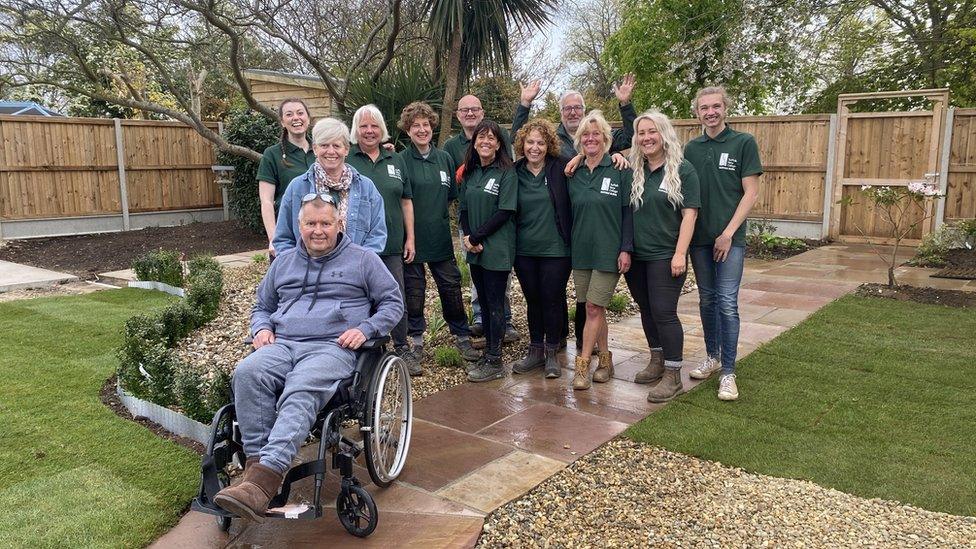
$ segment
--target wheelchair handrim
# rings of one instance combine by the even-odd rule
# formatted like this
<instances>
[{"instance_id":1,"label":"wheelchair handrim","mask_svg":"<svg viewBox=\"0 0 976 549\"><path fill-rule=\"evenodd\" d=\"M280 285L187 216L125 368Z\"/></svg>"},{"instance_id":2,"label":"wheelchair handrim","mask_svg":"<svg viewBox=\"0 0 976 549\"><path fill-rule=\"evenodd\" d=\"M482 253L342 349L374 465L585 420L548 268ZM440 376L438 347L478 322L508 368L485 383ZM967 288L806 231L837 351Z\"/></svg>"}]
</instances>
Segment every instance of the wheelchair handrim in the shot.
<instances>
[{"instance_id":1,"label":"wheelchair handrim","mask_svg":"<svg viewBox=\"0 0 976 549\"><path fill-rule=\"evenodd\" d=\"M376 388L376 396L371 404L371 430L367 435L370 440L370 459L373 463L376 474L385 482L389 482L398 477L404 467L410 443L412 427L412 393L409 376L401 358L390 355L382 363L378 374L379 382ZM398 379L394 384L389 383L393 371L397 372ZM388 404L392 400L394 408Z\"/></svg>"}]
</instances>

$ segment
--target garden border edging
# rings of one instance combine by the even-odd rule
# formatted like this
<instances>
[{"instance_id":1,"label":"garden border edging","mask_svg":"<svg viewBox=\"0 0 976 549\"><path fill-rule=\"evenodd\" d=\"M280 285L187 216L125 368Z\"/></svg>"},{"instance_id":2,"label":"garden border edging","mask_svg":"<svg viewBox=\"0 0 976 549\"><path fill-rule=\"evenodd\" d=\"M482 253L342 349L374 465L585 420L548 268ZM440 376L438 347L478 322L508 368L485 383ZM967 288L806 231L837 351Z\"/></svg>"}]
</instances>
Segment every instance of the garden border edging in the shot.
<instances>
[{"instance_id":1,"label":"garden border edging","mask_svg":"<svg viewBox=\"0 0 976 549\"><path fill-rule=\"evenodd\" d=\"M116 392L125 408L135 417L143 417L159 425L168 431L176 435L194 440L204 445L208 445L210 438L211 426L201 423L173 410L131 395L125 392L117 381L116 386Z\"/></svg>"},{"instance_id":2,"label":"garden border edging","mask_svg":"<svg viewBox=\"0 0 976 549\"><path fill-rule=\"evenodd\" d=\"M179 297L185 297L185 292L184 288L176 287L162 282L154 281L148 281L134 280L128 282L128 287L133 287L142 289L155 290L160 291Z\"/></svg>"}]
</instances>

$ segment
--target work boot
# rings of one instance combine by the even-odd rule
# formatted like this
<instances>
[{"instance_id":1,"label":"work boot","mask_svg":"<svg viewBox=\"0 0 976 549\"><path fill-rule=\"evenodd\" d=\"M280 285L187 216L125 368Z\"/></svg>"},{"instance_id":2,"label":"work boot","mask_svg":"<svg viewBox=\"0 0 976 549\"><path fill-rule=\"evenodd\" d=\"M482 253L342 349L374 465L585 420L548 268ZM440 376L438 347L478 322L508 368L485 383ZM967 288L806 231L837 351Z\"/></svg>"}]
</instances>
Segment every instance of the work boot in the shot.
<instances>
[{"instance_id":1,"label":"work boot","mask_svg":"<svg viewBox=\"0 0 976 549\"><path fill-rule=\"evenodd\" d=\"M527 355L521 360L513 365L512 369L513 373L520 374L524 374L541 367L545 365L546 361L545 352L542 345L530 344Z\"/></svg>"},{"instance_id":2,"label":"work boot","mask_svg":"<svg viewBox=\"0 0 976 549\"><path fill-rule=\"evenodd\" d=\"M242 482L238 484L221 489L214 499L215 503L224 509L238 516L260 523L264 522L268 504L273 496L277 494L282 482L283 475L259 463L255 463L246 468Z\"/></svg>"},{"instance_id":3,"label":"work boot","mask_svg":"<svg viewBox=\"0 0 976 549\"><path fill-rule=\"evenodd\" d=\"M505 332L503 336L503 344L510 344L515 342L519 340L519 334L515 328L510 323L506 328Z\"/></svg>"},{"instance_id":4,"label":"work boot","mask_svg":"<svg viewBox=\"0 0 976 549\"><path fill-rule=\"evenodd\" d=\"M415 345L412 349L404 353L402 357L406 364L410 377L423 375L423 367L421 363L423 354L423 347L419 345Z\"/></svg>"},{"instance_id":5,"label":"work boot","mask_svg":"<svg viewBox=\"0 0 976 549\"><path fill-rule=\"evenodd\" d=\"M470 325L469 329L471 336L476 337L484 337L484 331L482 322L477 322L471 325Z\"/></svg>"},{"instance_id":6,"label":"work boot","mask_svg":"<svg viewBox=\"0 0 976 549\"><path fill-rule=\"evenodd\" d=\"M668 402L683 391L682 381L680 375L680 369L666 369L663 374L659 383L650 389L647 398L649 402L657 403Z\"/></svg>"},{"instance_id":7,"label":"work boot","mask_svg":"<svg viewBox=\"0 0 976 549\"><path fill-rule=\"evenodd\" d=\"M593 375L592 382L603 383L609 381L612 377L614 372L612 358L612 353L609 351L599 352L599 361L598 366Z\"/></svg>"},{"instance_id":8,"label":"work boot","mask_svg":"<svg viewBox=\"0 0 976 549\"><path fill-rule=\"evenodd\" d=\"M659 381L663 375L664 371L663 351L656 349L651 349L651 357L646 367L635 375L634 382L638 384L650 384Z\"/></svg>"},{"instance_id":9,"label":"work boot","mask_svg":"<svg viewBox=\"0 0 976 549\"><path fill-rule=\"evenodd\" d=\"M500 357L485 357L480 367L468 373L468 380L475 383L489 381L504 377L504 369L502 365Z\"/></svg>"},{"instance_id":10,"label":"work boot","mask_svg":"<svg viewBox=\"0 0 976 549\"><path fill-rule=\"evenodd\" d=\"M547 345L545 349L545 377L551 379L561 377L561 368L557 356L560 347L556 346Z\"/></svg>"},{"instance_id":11,"label":"work boot","mask_svg":"<svg viewBox=\"0 0 976 549\"><path fill-rule=\"evenodd\" d=\"M590 357L577 356L575 364L575 373L573 381L573 390L586 390L590 388L591 382L589 369Z\"/></svg>"},{"instance_id":12,"label":"work boot","mask_svg":"<svg viewBox=\"0 0 976 549\"><path fill-rule=\"evenodd\" d=\"M462 356L467 361L476 361L481 357L481 353L473 347L470 339L457 339L456 346Z\"/></svg>"}]
</instances>

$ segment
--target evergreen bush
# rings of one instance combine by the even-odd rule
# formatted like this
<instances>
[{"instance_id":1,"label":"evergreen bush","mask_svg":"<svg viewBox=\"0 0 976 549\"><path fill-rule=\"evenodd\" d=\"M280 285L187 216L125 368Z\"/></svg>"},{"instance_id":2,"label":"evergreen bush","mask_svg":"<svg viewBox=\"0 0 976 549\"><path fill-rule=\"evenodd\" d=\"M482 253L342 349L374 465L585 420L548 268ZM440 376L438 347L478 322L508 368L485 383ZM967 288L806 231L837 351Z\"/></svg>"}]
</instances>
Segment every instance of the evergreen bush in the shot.
<instances>
[{"instance_id":1,"label":"evergreen bush","mask_svg":"<svg viewBox=\"0 0 976 549\"><path fill-rule=\"evenodd\" d=\"M142 281L158 281L176 287L183 287L183 271L179 252L169 250L157 249L148 252L136 258L131 265L138 279Z\"/></svg>"},{"instance_id":2,"label":"evergreen bush","mask_svg":"<svg viewBox=\"0 0 976 549\"><path fill-rule=\"evenodd\" d=\"M256 232L263 232L256 175L259 163L248 158L221 152L218 156L218 164L233 166L235 170L232 176L232 183L227 187L229 208L241 223ZM268 147L276 143L280 138L281 127L276 121L249 110L238 110L233 112L225 119L224 136L230 143L262 152Z\"/></svg>"}]
</instances>

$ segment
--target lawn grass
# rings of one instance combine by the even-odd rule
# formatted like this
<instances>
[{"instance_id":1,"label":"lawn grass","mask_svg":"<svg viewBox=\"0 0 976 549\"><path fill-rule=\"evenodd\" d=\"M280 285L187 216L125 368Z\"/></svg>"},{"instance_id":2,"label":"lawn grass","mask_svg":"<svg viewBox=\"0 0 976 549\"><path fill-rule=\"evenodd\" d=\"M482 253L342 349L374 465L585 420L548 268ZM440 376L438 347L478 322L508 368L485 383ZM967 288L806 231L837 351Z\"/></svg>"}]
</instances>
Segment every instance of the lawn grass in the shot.
<instances>
[{"instance_id":1,"label":"lawn grass","mask_svg":"<svg viewBox=\"0 0 976 549\"><path fill-rule=\"evenodd\" d=\"M143 547L173 525L195 491L199 476L199 458L189 450L159 438L140 425L121 419L100 402L99 390L116 369L121 326L128 317L165 304L172 298L160 292L127 289L96 292L88 295L15 301L0 304L0 332L3 336L0 370L3 388L0 400L0 509L0 547Z\"/></svg>"},{"instance_id":2,"label":"lawn grass","mask_svg":"<svg viewBox=\"0 0 976 549\"><path fill-rule=\"evenodd\" d=\"M626 434L635 440L776 477L805 479L852 494L900 501L931 510L970 516L976 515L976 370L976 313L971 310L848 296L829 305L743 359L738 365L737 380L741 395L735 403L716 399L717 379L710 380L629 429Z\"/></svg>"}]
</instances>

